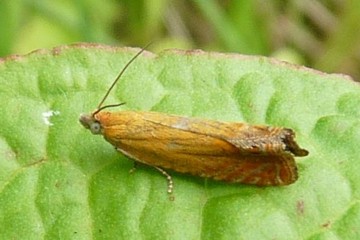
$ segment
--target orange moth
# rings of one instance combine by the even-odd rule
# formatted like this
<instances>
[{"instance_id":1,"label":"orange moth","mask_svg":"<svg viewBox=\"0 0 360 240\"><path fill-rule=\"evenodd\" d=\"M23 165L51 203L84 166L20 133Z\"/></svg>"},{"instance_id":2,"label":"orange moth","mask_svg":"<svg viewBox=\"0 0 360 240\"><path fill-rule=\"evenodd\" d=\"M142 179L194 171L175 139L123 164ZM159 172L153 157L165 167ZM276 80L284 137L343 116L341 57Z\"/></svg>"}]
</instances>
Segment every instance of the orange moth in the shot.
<instances>
[{"instance_id":1,"label":"orange moth","mask_svg":"<svg viewBox=\"0 0 360 240\"><path fill-rule=\"evenodd\" d=\"M125 103L102 106L110 92L127 68L146 48L142 48L125 66L114 81L95 111L90 114L82 114L79 120L82 125L94 134L100 134L120 152L126 156L138 162L154 167L167 177L168 183L168 192L171 193L173 189L173 182L170 175L164 169L168 169L182 173L187 173L197 176L236 183L251 184L261 186L270 186L287 185L296 181L298 177L294 156L308 156L308 151L299 147L295 140L295 134L293 130L287 128L251 125L237 122L225 122L166 114L155 112L127 111L109 112L103 109L121 105Z\"/></svg>"}]
</instances>

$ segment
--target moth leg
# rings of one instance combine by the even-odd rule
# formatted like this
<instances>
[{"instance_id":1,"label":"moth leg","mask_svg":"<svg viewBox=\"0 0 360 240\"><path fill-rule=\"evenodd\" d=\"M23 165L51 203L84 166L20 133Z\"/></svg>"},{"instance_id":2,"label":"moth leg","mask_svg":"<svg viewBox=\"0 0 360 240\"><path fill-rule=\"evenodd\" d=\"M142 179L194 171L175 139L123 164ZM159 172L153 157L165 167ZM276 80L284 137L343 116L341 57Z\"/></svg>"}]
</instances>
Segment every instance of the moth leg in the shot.
<instances>
[{"instance_id":1,"label":"moth leg","mask_svg":"<svg viewBox=\"0 0 360 240\"><path fill-rule=\"evenodd\" d=\"M138 166L138 164L135 160L133 163L133 167L129 170L130 175L131 174L135 172Z\"/></svg>"},{"instance_id":2,"label":"moth leg","mask_svg":"<svg viewBox=\"0 0 360 240\"><path fill-rule=\"evenodd\" d=\"M160 173L166 177L168 184L168 186L167 193L171 195L169 198L171 199L169 200L174 200L174 198L172 195L174 187L173 181L171 176L164 170L158 167L154 166L151 167L153 167L159 171ZM137 159L135 158L126 152L121 149L116 147L115 149L120 152L124 154L126 156L132 159ZM133 173L138 165L139 164L144 164L136 161L134 161L134 165L132 169L131 168L130 173ZM145 165L147 165L146 163ZM150 166L149 164L148 166Z\"/></svg>"},{"instance_id":3,"label":"moth leg","mask_svg":"<svg viewBox=\"0 0 360 240\"><path fill-rule=\"evenodd\" d=\"M173 182L172 177L164 170L158 167L154 166L155 170L156 169L162 174L166 177L168 184L168 191L167 189L168 194L172 194L173 192L174 185Z\"/></svg>"},{"instance_id":4,"label":"moth leg","mask_svg":"<svg viewBox=\"0 0 360 240\"><path fill-rule=\"evenodd\" d=\"M123 154L129 158L133 160L133 166L129 171L130 174L134 173L139 164L140 163L136 161L134 157L133 157L126 152L121 149L122 148L115 147L115 149Z\"/></svg>"}]
</instances>

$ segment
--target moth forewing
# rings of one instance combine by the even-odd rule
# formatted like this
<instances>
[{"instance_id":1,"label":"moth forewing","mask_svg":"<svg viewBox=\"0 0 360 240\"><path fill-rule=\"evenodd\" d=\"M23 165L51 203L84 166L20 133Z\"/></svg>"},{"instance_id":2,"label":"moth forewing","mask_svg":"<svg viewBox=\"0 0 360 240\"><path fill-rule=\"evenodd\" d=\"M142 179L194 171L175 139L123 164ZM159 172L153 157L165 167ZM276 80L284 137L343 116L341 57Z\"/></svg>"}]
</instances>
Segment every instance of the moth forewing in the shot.
<instances>
[{"instance_id":1,"label":"moth forewing","mask_svg":"<svg viewBox=\"0 0 360 240\"><path fill-rule=\"evenodd\" d=\"M300 152L305 150L300 149L293 140L293 132L287 129L262 126L253 126L242 123L232 123L184 117L153 112L119 111L121 112L99 112L93 118L100 124L101 132L105 139L121 152L136 161L149 165L172 170L183 173L188 173L198 176L231 182L236 182L259 185L286 185L294 182L297 178L296 164L292 152Z\"/></svg>"}]
</instances>

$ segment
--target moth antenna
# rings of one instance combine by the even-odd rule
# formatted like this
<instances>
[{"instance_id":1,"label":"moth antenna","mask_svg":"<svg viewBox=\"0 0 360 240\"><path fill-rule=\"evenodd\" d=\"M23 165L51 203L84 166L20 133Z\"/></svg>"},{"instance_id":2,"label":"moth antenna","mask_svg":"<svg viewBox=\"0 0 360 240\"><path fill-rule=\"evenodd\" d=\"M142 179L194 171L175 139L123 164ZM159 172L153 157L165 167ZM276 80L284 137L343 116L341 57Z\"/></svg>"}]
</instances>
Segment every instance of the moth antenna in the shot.
<instances>
[{"instance_id":1,"label":"moth antenna","mask_svg":"<svg viewBox=\"0 0 360 240\"><path fill-rule=\"evenodd\" d=\"M95 110L92 114L93 117L98 113L104 109L112 107L116 107L126 104L125 102L117 104L106 105L99 108Z\"/></svg>"},{"instance_id":2,"label":"moth antenna","mask_svg":"<svg viewBox=\"0 0 360 240\"><path fill-rule=\"evenodd\" d=\"M124 67L120 72L108 90L103 98L99 104L95 113L96 113L105 108L102 108L102 105L107 98L111 91L114 87L125 71L136 58L146 49L150 46L152 42L150 42L144 47L133 57L130 60ZM113 106L117 104L112 105ZM118 105L123 105L121 104L120 104Z\"/></svg>"}]
</instances>

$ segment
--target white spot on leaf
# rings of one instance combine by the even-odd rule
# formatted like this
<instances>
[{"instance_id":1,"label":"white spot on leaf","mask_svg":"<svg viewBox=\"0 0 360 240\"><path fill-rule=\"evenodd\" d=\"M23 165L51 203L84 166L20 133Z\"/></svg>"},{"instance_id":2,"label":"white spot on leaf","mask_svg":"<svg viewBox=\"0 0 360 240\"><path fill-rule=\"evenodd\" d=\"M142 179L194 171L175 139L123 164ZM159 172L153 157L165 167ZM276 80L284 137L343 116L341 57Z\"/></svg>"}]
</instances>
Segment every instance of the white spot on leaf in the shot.
<instances>
[{"instance_id":1,"label":"white spot on leaf","mask_svg":"<svg viewBox=\"0 0 360 240\"><path fill-rule=\"evenodd\" d=\"M59 113L61 112L57 111L49 110L51 111L43 112L42 114L43 120L46 125L51 126L54 124L50 122L50 118L53 116L61 114Z\"/></svg>"}]
</instances>

